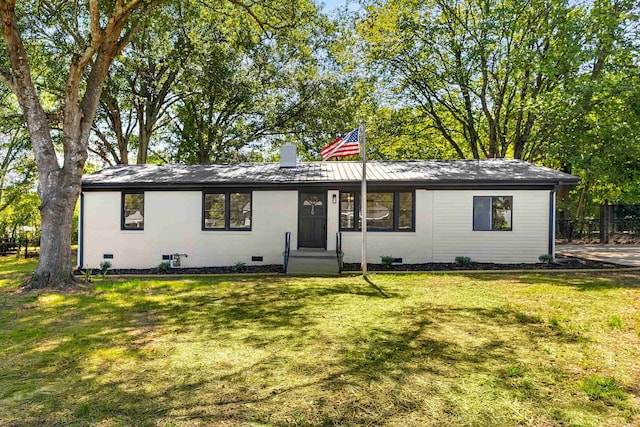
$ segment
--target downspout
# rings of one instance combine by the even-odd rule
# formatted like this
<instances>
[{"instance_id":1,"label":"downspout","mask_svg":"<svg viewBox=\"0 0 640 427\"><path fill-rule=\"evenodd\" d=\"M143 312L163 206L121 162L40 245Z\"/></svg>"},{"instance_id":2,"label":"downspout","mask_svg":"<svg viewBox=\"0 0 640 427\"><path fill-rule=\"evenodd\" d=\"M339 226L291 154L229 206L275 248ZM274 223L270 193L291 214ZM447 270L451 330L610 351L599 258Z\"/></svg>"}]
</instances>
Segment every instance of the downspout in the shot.
<instances>
[{"instance_id":1,"label":"downspout","mask_svg":"<svg viewBox=\"0 0 640 427\"><path fill-rule=\"evenodd\" d=\"M549 225L548 248L548 252L555 260L555 200L556 188L550 191L549 200Z\"/></svg>"},{"instance_id":2,"label":"downspout","mask_svg":"<svg viewBox=\"0 0 640 427\"><path fill-rule=\"evenodd\" d=\"M78 270L83 268L84 255L83 257L84 245L84 193L81 192L80 197L79 221L78 230Z\"/></svg>"}]
</instances>

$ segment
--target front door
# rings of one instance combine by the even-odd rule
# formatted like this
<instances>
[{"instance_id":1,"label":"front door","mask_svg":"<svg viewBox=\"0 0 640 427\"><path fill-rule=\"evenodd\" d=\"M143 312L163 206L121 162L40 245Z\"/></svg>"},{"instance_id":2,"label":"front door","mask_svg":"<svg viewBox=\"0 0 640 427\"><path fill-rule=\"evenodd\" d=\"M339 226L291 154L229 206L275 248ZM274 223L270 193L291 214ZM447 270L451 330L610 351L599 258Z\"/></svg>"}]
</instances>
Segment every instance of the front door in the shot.
<instances>
[{"instance_id":1,"label":"front door","mask_svg":"<svg viewBox=\"0 0 640 427\"><path fill-rule=\"evenodd\" d=\"M298 248L326 248L326 192L299 192Z\"/></svg>"}]
</instances>

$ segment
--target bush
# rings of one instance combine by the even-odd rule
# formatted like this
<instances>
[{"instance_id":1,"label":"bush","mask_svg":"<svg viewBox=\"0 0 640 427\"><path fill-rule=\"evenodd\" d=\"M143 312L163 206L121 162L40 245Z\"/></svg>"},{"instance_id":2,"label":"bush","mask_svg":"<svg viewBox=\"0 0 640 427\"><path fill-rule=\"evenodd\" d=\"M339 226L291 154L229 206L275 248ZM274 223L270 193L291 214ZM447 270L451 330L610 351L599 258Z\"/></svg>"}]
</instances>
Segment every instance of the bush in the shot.
<instances>
[{"instance_id":1,"label":"bush","mask_svg":"<svg viewBox=\"0 0 640 427\"><path fill-rule=\"evenodd\" d=\"M83 269L85 270L80 270L81 273L84 277L86 283L88 283L91 281L90 277L92 276L93 272L93 270L91 269Z\"/></svg>"},{"instance_id":2,"label":"bush","mask_svg":"<svg viewBox=\"0 0 640 427\"><path fill-rule=\"evenodd\" d=\"M112 265L110 261L104 261L100 263L101 276L102 274L103 278L107 273L108 269L109 269L113 266Z\"/></svg>"},{"instance_id":3,"label":"bush","mask_svg":"<svg viewBox=\"0 0 640 427\"><path fill-rule=\"evenodd\" d=\"M245 271L246 265L244 262L238 261L240 262L236 262L232 267L232 271L236 272L240 272Z\"/></svg>"},{"instance_id":4,"label":"bush","mask_svg":"<svg viewBox=\"0 0 640 427\"><path fill-rule=\"evenodd\" d=\"M538 257L539 261L543 262L544 263L551 263L554 259L553 255L551 254L543 254Z\"/></svg>"},{"instance_id":5,"label":"bush","mask_svg":"<svg viewBox=\"0 0 640 427\"><path fill-rule=\"evenodd\" d=\"M466 256L458 256L455 258L455 262L458 266L469 267L473 262L471 258Z\"/></svg>"},{"instance_id":6,"label":"bush","mask_svg":"<svg viewBox=\"0 0 640 427\"><path fill-rule=\"evenodd\" d=\"M171 266L170 262L166 261L162 261L158 266L157 269L159 273L167 273L171 267Z\"/></svg>"},{"instance_id":7,"label":"bush","mask_svg":"<svg viewBox=\"0 0 640 427\"><path fill-rule=\"evenodd\" d=\"M395 257L393 256L381 256L381 261L382 263L385 267L390 268L395 260Z\"/></svg>"}]
</instances>

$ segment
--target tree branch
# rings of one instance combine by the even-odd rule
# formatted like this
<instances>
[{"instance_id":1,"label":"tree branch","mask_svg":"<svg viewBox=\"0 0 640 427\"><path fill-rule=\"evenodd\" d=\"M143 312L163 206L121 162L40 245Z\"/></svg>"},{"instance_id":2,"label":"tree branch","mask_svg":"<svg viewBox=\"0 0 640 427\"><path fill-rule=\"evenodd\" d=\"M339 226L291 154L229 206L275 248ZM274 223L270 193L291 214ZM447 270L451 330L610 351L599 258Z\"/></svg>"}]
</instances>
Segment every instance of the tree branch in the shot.
<instances>
[{"instance_id":1,"label":"tree branch","mask_svg":"<svg viewBox=\"0 0 640 427\"><path fill-rule=\"evenodd\" d=\"M18 21L15 11L15 0L0 0L0 17L3 27L3 35L12 70L12 84L8 85L18 99L18 103L23 111L33 146L37 164L40 171L40 180L48 181L52 177L51 173L56 171L59 167L51 137L50 129L46 126L47 120L33 83L31 75L31 70L27 60L27 54L19 30ZM4 70L3 76L8 77L6 70Z\"/></svg>"},{"instance_id":2,"label":"tree branch","mask_svg":"<svg viewBox=\"0 0 640 427\"><path fill-rule=\"evenodd\" d=\"M99 4L98 0L90 0L89 4L90 16L90 24L91 34L92 40L98 40L102 35L102 30L100 26L100 19Z\"/></svg>"}]
</instances>

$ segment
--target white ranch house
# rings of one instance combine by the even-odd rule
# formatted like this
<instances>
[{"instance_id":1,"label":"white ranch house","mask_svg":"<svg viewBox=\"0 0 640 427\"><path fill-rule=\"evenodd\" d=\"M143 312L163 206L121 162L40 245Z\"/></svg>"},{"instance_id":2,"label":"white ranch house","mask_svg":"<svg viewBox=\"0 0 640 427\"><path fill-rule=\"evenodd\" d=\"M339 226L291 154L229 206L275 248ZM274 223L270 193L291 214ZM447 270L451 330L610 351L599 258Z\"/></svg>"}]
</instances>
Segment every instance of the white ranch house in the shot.
<instances>
[{"instance_id":1,"label":"white ranch house","mask_svg":"<svg viewBox=\"0 0 640 427\"><path fill-rule=\"evenodd\" d=\"M97 268L103 260L109 260L114 268L152 268L180 253L180 267L201 267L282 264L286 233L290 233L291 254L314 253L320 256L335 256L339 234L345 262L361 263L360 203L361 163L341 161L296 163L291 153L284 153L282 163L259 163L200 165L118 165L83 177L80 214L78 264L80 268ZM388 161L367 163L368 263L381 263L381 256L391 256L405 264L451 262L458 256L466 256L477 262L516 263L536 263L541 254L554 254L555 193L559 187L577 183L574 176L518 160L497 159L493 160L426 161Z\"/></svg>"}]
</instances>

